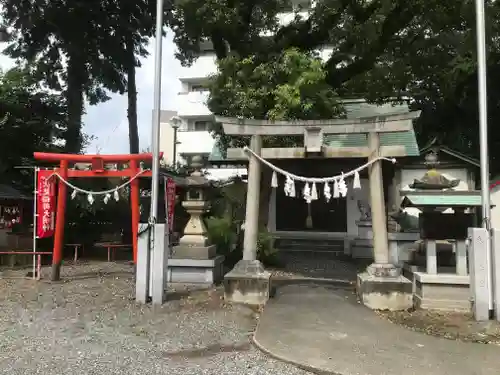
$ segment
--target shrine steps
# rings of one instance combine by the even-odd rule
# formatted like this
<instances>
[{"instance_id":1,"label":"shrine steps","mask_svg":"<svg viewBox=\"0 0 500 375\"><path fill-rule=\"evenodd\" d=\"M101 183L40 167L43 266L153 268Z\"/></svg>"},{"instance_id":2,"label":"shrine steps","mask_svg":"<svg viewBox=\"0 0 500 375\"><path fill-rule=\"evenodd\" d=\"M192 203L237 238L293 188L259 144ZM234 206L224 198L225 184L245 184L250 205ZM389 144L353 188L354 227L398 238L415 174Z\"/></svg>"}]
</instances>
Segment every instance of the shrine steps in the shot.
<instances>
[{"instance_id":1,"label":"shrine steps","mask_svg":"<svg viewBox=\"0 0 500 375\"><path fill-rule=\"evenodd\" d=\"M303 252L326 253L340 255L344 254L344 241L335 239L330 240L320 239L277 239L275 243L275 247L282 252Z\"/></svg>"}]
</instances>

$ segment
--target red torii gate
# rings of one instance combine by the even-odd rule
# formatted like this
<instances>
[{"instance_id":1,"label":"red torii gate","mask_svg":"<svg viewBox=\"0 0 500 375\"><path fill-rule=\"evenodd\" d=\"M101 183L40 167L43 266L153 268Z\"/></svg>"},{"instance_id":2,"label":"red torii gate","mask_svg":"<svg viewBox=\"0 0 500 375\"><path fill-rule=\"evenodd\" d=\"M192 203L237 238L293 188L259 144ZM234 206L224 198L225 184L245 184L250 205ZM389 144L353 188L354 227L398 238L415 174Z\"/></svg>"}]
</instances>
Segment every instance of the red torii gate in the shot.
<instances>
[{"instance_id":1,"label":"red torii gate","mask_svg":"<svg viewBox=\"0 0 500 375\"><path fill-rule=\"evenodd\" d=\"M139 163L142 162L152 161L153 157L152 153L113 155L87 155L69 154L47 153L35 152L33 157L37 160L52 162L59 162L59 167L54 170L64 179L74 178L95 177L111 178L122 177L126 177L130 178L136 176L140 171ZM66 184L58 180L58 190L53 253L52 262L52 274L51 279L54 281L60 279L60 272L63 254L65 217L67 188ZM137 243L139 218L140 214L139 209L139 179L134 179L130 184L130 190L131 218L133 254L134 264L137 260ZM91 170L81 170L69 169L69 163L89 163L93 166ZM111 163L128 164L128 168L121 170L106 170L103 165ZM139 177L152 177L151 171L143 171Z\"/></svg>"}]
</instances>

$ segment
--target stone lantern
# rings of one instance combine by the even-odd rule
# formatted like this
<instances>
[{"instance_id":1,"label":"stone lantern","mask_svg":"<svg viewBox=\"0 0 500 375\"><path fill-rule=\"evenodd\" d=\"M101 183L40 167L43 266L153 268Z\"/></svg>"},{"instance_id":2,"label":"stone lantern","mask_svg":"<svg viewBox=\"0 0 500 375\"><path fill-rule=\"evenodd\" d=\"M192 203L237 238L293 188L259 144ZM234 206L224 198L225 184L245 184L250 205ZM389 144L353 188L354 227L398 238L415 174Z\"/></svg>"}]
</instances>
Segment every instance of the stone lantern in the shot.
<instances>
[{"instance_id":1,"label":"stone lantern","mask_svg":"<svg viewBox=\"0 0 500 375\"><path fill-rule=\"evenodd\" d=\"M207 230L202 217L207 211L209 207L208 196L211 186L210 181L204 177L201 171L203 164L200 156L194 156L190 165L195 169L193 173L185 179L186 193L186 198L182 204L190 216L189 220L185 228L183 237L180 240L178 245L174 247L172 256L168 263L168 277L170 282L189 283L200 283L210 285L218 282L223 276L223 266L224 256L216 254L216 246L210 244L207 234Z\"/></svg>"},{"instance_id":2,"label":"stone lantern","mask_svg":"<svg viewBox=\"0 0 500 375\"><path fill-rule=\"evenodd\" d=\"M207 231L202 216L209 208L209 203L207 199L208 192L211 185L210 181L204 177L201 171L202 164L202 160L200 156L194 156L191 162L191 167L195 169L186 179L186 190L187 188L186 198L182 204L190 216L189 220L184 230L184 236L179 240L179 245L174 248L174 258L200 259L209 259L215 256L215 245L210 245L207 235Z\"/></svg>"}]
</instances>

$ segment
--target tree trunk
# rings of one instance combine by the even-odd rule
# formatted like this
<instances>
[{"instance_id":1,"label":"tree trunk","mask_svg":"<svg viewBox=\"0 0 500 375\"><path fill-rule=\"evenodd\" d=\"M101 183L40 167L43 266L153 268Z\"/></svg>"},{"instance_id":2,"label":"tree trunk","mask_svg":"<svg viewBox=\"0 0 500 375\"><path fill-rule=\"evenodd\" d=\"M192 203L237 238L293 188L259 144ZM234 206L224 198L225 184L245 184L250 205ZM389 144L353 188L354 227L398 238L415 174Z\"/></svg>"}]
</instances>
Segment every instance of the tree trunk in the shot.
<instances>
[{"instance_id":1,"label":"tree trunk","mask_svg":"<svg viewBox=\"0 0 500 375\"><path fill-rule=\"evenodd\" d=\"M68 61L68 66L67 70L68 78L66 95L68 114L68 119L67 130L65 134L65 153L78 153L82 151L82 146L83 146L81 129L82 127L82 120L84 101L83 93L84 85L85 66L83 65L78 57L72 57L70 54Z\"/></svg>"},{"instance_id":2,"label":"tree trunk","mask_svg":"<svg viewBox=\"0 0 500 375\"><path fill-rule=\"evenodd\" d=\"M128 78L127 81L128 107L127 114L128 112L129 134L129 138L130 154L139 154L139 141L137 117L137 101L136 78L136 63L133 40L129 34L126 42L127 44L127 58L128 62L127 67L127 74Z\"/></svg>"}]
</instances>

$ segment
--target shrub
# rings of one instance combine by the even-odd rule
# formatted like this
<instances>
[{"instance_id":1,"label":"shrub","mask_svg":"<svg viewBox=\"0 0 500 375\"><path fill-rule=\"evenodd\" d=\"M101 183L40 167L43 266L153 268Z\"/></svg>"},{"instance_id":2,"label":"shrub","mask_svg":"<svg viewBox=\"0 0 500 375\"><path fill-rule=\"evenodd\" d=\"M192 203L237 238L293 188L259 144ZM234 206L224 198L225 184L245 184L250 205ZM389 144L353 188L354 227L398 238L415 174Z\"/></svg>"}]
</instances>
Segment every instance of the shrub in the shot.
<instances>
[{"instance_id":1,"label":"shrub","mask_svg":"<svg viewBox=\"0 0 500 375\"><path fill-rule=\"evenodd\" d=\"M267 230L261 230L259 233L257 243L257 259L261 261L265 266L281 266L278 258L278 250L274 246L274 239Z\"/></svg>"},{"instance_id":2,"label":"shrub","mask_svg":"<svg viewBox=\"0 0 500 375\"><path fill-rule=\"evenodd\" d=\"M237 239L236 231L233 225L232 220L228 217L213 217L213 216L206 219L205 222L207 229L207 236L211 244L216 245L217 253L223 255L228 255L232 251Z\"/></svg>"}]
</instances>

